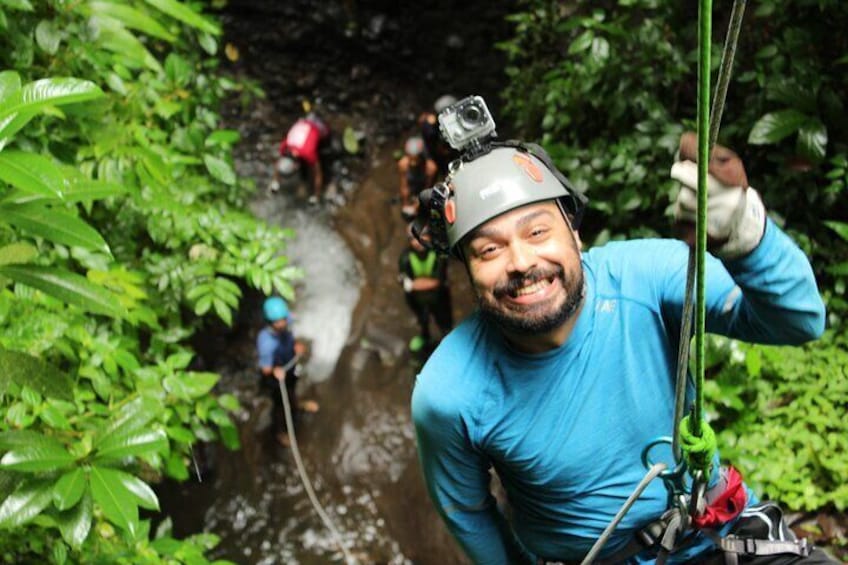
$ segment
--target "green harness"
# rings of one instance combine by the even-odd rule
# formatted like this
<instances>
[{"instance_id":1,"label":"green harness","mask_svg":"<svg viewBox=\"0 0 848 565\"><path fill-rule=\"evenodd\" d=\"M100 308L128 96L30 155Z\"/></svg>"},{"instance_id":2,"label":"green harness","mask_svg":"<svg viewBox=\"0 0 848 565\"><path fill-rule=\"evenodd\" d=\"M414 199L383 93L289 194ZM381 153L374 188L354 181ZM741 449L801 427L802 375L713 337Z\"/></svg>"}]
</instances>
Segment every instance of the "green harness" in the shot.
<instances>
[{"instance_id":1,"label":"green harness","mask_svg":"<svg viewBox=\"0 0 848 565\"><path fill-rule=\"evenodd\" d=\"M429 277L433 277L433 273L437 258L437 255L435 251L428 251L424 259L420 258L417 253L410 253L409 256L410 264L414 278Z\"/></svg>"}]
</instances>

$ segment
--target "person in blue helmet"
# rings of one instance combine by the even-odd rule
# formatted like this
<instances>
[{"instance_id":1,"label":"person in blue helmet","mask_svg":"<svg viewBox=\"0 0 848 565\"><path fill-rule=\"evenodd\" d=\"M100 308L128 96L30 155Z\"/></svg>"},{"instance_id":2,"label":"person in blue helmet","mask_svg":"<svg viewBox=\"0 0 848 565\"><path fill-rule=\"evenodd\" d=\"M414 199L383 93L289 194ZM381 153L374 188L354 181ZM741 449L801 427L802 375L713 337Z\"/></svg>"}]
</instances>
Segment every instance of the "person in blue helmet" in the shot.
<instances>
[{"instance_id":1,"label":"person in blue helmet","mask_svg":"<svg viewBox=\"0 0 848 565\"><path fill-rule=\"evenodd\" d=\"M473 563L580 564L646 475L642 451L659 437L671 436L675 419L675 379L689 247L681 241L668 239L619 240L584 252L578 232L585 198L573 189L539 145L505 141L475 148L453 167L445 182L422 196L435 242L464 262L479 308L441 341L416 378L411 404L421 467L431 501L454 537ZM767 216L759 193L749 186L741 159L731 150L716 146L709 163L706 280L706 329L710 332L758 343L796 345L818 338L825 328L825 310L809 260L795 243ZM760 503L738 474L718 466L718 455L713 456L705 507L682 532L669 517L669 495L662 480L651 481L613 531L594 564L689 563L792 564L835 563L823 552L794 537L776 503ZM680 225L689 225L696 213L697 169L695 135L685 134L670 176L681 185L675 211ZM490 491L494 472L505 491L506 505L500 505Z\"/></svg>"},{"instance_id":2,"label":"person in blue helmet","mask_svg":"<svg viewBox=\"0 0 848 565\"><path fill-rule=\"evenodd\" d=\"M290 324L290 314L287 302L282 297L268 297L263 304L263 313L266 324L257 335L256 342L261 388L270 398L272 402L271 430L275 438L281 445L288 446L289 442L284 415L284 410L279 383L285 382L290 407L294 411L317 412L319 407L316 401L308 400L297 403L296 386L298 378L298 361L306 352L306 345L294 337Z\"/></svg>"}]
</instances>

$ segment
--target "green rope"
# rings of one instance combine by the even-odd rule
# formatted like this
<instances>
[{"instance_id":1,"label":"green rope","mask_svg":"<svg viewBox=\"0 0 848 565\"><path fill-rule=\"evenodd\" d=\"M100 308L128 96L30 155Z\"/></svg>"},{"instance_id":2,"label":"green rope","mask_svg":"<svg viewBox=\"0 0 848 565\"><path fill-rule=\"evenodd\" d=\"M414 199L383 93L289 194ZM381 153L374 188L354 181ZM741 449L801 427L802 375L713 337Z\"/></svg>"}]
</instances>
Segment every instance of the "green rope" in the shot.
<instances>
[{"instance_id":1,"label":"green rope","mask_svg":"<svg viewBox=\"0 0 848 565\"><path fill-rule=\"evenodd\" d=\"M712 464L712 460L717 450L717 442L715 432L707 422L702 420L700 424L700 436L694 435L691 431L692 426L689 415L681 419L680 438L683 457L689 469L702 470L704 480L709 481Z\"/></svg>"},{"instance_id":2,"label":"green rope","mask_svg":"<svg viewBox=\"0 0 848 565\"><path fill-rule=\"evenodd\" d=\"M694 435L701 436L703 408L704 370L705 350L705 263L707 236L706 224L708 193L707 195L707 182L710 150L709 143L710 78L711 58L712 0L701 0L699 4L699 48L697 121L698 125L698 189L696 235L696 251L697 263L696 267L695 352L695 383L696 391L694 405L694 416L690 421L690 429Z\"/></svg>"},{"instance_id":3,"label":"green rope","mask_svg":"<svg viewBox=\"0 0 848 565\"><path fill-rule=\"evenodd\" d=\"M723 113L723 109L729 84L739 36L746 6L746 0L734 0L722 55L709 123L709 150L716 144ZM693 304L692 297L694 290L697 264L695 249L690 249L685 290L677 369L675 415L683 414L685 398L685 381L689 356L689 344L692 333L692 318ZM680 417L675 417L672 449L677 462L682 458L678 439L680 435ZM696 394L702 389L697 387Z\"/></svg>"}]
</instances>

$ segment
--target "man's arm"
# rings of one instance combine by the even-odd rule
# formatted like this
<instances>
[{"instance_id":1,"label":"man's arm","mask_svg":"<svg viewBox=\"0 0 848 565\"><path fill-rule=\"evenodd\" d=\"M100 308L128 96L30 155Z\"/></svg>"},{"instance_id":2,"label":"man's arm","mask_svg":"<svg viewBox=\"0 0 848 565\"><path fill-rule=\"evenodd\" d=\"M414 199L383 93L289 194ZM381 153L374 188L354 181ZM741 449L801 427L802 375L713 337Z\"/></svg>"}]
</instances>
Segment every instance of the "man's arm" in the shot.
<instances>
[{"instance_id":1,"label":"man's arm","mask_svg":"<svg viewBox=\"0 0 848 565\"><path fill-rule=\"evenodd\" d=\"M742 161L732 150L716 145L711 156L707 182L708 200L706 229L710 251L722 262L709 258L706 271L707 309L707 330L745 340L771 344L796 344L818 338L824 330L825 311L809 261L795 243L771 221L767 219L764 206L758 192L749 186ZM681 137L679 160L672 167L671 176L682 184L676 204L676 213L679 223L690 224L697 216L697 166L694 161L698 143L690 132Z\"/></svg>"},{"instance_id":2,"label":"man's arm","mask_svg":"<svg viewBox=\"0 0 848 565\"><path fill-rule=\"evenodd\" d=\"M453 409L453 400L446 391L433 391L419 381L413 392L412 413L417 435L419 457L429 495L451 533L475 564L494 564L517 563L527 558L518 545L505 519L498 509L489 489L488 461L471 444L466 428L458 414Z\"/></svg>"}]
</instances>

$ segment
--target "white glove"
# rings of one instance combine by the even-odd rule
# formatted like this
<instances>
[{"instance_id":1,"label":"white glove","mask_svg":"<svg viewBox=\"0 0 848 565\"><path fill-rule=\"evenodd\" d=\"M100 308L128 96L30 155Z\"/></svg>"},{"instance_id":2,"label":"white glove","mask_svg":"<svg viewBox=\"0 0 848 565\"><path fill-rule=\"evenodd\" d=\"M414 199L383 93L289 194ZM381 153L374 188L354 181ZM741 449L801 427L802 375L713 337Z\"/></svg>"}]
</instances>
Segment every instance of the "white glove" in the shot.
<instances>
[{"instance_id":1,"label":"white glove","mask_svg":"<svg viewBox=\"0 0 848 565\"><path fill-rule=\"evenodd\" d=\"M713 151L707 181L708 198L707 215L707 234L710 251L719 258L730 260L746 255L756 248L762 238L765 228L765 209L758 192L747 185L747 179L740 159L734 152L717 145ZM684 134L681 144L680 160L676 161L671 170L671 177L682 184L675 205L675 217L678 222L694 224L697 214L697 165L694 161L696 143L691 142L690 134Z\"/></svg>"},{"instance_id":2,"label":"white glove","mask_svg":"<svg viewBox=\"0 0 848 565\"><path fill-rule=\"evenodd\" d=\"M273 193L279 191L280 185L278 181L276 180L272 180L268 186L268 190Z\"/></svg>"},{"instance_id":3,"label":"white glove","mask_svg":"<svg viewBox=\"0 0 848 565\"><path fill-rule=\"evenodd\" d=\"M408 293L412 292L414 283L412 279L408 277L403 277L402 283L404 291L404 292Z\"/></svg>"}]
</instances>

